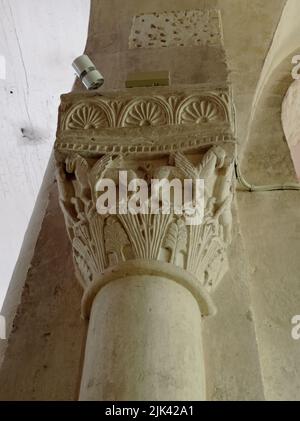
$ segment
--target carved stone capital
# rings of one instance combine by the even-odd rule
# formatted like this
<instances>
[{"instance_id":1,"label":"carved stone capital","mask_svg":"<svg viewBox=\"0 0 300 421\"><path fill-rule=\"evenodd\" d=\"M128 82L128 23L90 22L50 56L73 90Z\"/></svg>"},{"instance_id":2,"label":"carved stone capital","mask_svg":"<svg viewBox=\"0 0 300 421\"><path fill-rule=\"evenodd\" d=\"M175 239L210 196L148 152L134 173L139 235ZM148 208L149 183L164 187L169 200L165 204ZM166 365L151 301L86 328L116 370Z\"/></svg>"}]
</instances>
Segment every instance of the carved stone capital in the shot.
<instances>
[{"instance_id":1,"label":"carved stone capital","mask_svg":"<svg viewBox=\"0 0 300 421\"><path fill-rule=\"evenodd\" d=\"M231 240L231 207L232 201L234 141L232 134L232 118L228 93L219 89L206 91L202 89L195 93L168 92L131 98L114 94L103 97L98 94L72 95L64 97L60 112L58 136L56 144L57 172L61 206L63 210L70 239L78 278L85 291L83 303L83 313L88 316L91 299L103 285L118 274L144 270L144 274L161 271L167 277L171 277L185 285L197 298L203 314L213 313L213 307L208 294L216 288L227 269L226 249ZM187 225L186 214L178 215L174 212L153 214L132 214L100 215L97 211L96 204L98 196L96 185L103 177L113 179L118 187L118 173L126 170L130 179L142 179L149 183L151 179L204 179L205 186L204 201L204 219L201 225ZM172 268L177 269L182 276L176 276Z\"/></svg>"}]
</instances>

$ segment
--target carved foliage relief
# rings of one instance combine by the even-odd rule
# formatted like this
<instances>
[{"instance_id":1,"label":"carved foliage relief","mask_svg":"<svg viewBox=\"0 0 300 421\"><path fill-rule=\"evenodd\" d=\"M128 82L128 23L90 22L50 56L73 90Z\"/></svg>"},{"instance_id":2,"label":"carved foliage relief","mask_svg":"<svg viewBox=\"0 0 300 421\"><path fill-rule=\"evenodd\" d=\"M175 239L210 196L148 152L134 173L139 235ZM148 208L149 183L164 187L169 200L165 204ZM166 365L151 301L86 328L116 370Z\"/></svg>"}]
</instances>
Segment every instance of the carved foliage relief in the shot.
<instances>
[{"instance_id":1,"label":"carved foliage relief","mask_svg":"<svg viewBox=\"0 0 300 421\"><path fill-rule=\"evenodd\" d=\"M59 164L58 173L60 201L65 217L69 236L72 243L74 259L81 284L85 288L100 277L102 272L108 267L123 261L134 259L147 259L168 262L185 269L198 277L199 281L209 290L215 288L226 269L226 259L225 250L230 241L233 164L222 147L216 145L200 156L197 163L192 163L189 157L179 152L164 157L164 161L152 159L138 162L127 156L108 154L97 160L87 160L76 154L70 155L63 164ZM101 215L96 212L97 193L95 187L97 182L105 176L115 180L120 170L126 170L132 179L141 178L147 181L154 177L171 179L176 177L193 179L205 178L205 215L202 225L190 226L186 224L185 215L165 214L134 215L130 214ZM132 119L136 116L155 119L159 118L154 105L152 109L144 106L137 110L131 105L132 114L127 114L126 119ZM94 118L94 123L103 121L96 114L86 113L86 117ZM193 110L193 102L189 102ZM212 113L211 109L205 111Z\"/></svg>"}]
</instances>

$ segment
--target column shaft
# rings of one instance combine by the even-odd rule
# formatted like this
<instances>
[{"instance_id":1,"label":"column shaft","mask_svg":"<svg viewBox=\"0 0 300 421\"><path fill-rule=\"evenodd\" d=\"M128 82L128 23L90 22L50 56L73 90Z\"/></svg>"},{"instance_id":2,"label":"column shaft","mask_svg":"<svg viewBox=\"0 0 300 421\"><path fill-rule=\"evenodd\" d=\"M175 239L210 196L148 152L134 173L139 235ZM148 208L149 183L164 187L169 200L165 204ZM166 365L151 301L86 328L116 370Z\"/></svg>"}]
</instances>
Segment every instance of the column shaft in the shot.
<instances>
[{"instance_id":1,"label":"column shaft","mask_svg":"<svg viewBox=\"0 0 300 421\"><path fill-rule=\"evenodd\" d=\"M113 281L100 290L95 299L92 306L80 394L80 400L205 400L205 381L201 331L201 315L197 301L188 289L168 278L150 276L131 276Z\"/></svg>"}]
</instances>

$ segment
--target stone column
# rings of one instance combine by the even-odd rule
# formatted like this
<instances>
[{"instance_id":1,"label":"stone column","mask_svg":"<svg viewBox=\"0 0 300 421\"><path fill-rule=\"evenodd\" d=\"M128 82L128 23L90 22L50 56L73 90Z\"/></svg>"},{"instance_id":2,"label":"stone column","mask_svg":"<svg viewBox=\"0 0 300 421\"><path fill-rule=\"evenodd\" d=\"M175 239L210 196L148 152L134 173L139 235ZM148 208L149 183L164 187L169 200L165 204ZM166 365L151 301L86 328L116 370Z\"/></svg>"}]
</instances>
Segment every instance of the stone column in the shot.
<instances>
[{"instance_id":1,"label":"stone column","mask_svg":"<svg viewBox=\"0 0 300 421\"><path fill-rule=\"evenodd\" d=\"M81 388L80 399L85 400L186 400L205 400L204 367L201 333L201 316L197 302L189 290L181 285L181 279L173 280L177 273L168 273L163 264L159 265L155 262L139 260L132 264L128 262L116 269L118 277L101 289L94 299L92 307Z\"/></svg>"},{"instance_id":2,"label":"stone column","mask_svg":"<svg viewBox=\"0 0 300 421\"><path fill-rule=\"evenodd\" d=\"M173 91L169 88L149 89L146 95L134 95L135 91L102 95L96 93L72 94L62 97L56 150L60 199L73 249L73 254L78 278L84 290L82 305L83 316L90 318L79 400L205 400L205 363L201 333L202 318L216 312L209 293L215 289L227 269L226 248L230 242L234 144L230 103L226 88L209 89L199 86L191 92L186 89ZM134 215L130 214L100 215L97 211L97 186L105 177L114 180L119 191L118 178L119 171L126 171L130 180L143 179L150 185L152 179L165 180L204 179L204 219L201 225L188 225L187 214L177 215L175 211L165 214Z\"/></svg>"}]
</instances>

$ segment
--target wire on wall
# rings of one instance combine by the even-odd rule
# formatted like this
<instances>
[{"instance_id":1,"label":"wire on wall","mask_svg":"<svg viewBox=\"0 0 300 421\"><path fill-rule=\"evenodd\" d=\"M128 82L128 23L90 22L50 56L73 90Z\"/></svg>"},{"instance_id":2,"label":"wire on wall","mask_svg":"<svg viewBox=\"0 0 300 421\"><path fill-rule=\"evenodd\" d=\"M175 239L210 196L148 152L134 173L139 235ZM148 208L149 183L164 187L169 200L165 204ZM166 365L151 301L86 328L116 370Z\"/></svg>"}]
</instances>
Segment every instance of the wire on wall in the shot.
<instances>
[{"instance_id":1,"label":"wire on wall","mask_svg":"<svg viewBox=\"0 0 300 421\"><path fill-rule=\"evenodd\" d=\"M237 159L235 161L235 171L237 179L240 184L241 185L250 192L260 192L275 191L296 190L300 191L300 185L296 183L289 183L281 185L260 185L262 186L253 185L247 182L241 173Z\"/></svg>"}]
</instances>

